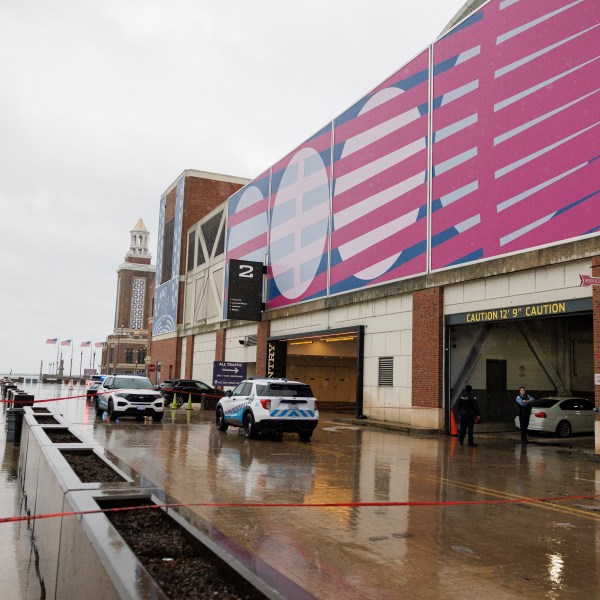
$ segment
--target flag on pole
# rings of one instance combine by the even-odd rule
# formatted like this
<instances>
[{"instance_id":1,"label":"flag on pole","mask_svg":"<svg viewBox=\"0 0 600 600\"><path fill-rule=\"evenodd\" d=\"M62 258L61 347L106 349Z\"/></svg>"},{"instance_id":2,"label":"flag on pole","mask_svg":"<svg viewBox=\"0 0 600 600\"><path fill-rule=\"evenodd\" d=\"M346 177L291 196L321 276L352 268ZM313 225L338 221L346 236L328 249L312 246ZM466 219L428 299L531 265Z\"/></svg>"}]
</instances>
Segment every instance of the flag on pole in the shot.
<instances>
[{"instance_id":1,"label":"flag on pole","mask_svg":"<svg viewBox=\"0 0 600 600\"><path fill-rule=\"evenodd\" d=\"M61 342L61 346L70 346L72 340L70 339L68 340L64 340Z\"/></svg>"},{"instance_id":2,"label":"flag on pole","mask_svg":"<svg viewBox=\"0 0 600 600\"><path fill-rule=\"evenodd\" d=\"M49 338L46 340L46 344L53 344L53 345L57 343L58 339L59 338Z\"/></svg>"},{"instance_id":3,"label":"flag on pole","mask_svg":"<svg viewBox=\"0 0 600 600\"><path fill-rule=\"evenodd\" d=\"M81 347L90 347L91 345L91 341L86 341L81 343Z\"/></svg>"},{"instance_id":4,"label":"flag on pole","mask_svg":"<svg viewBox=\"0 0 600 600\"><path fill-rule=\"evenodd\" d=\"M97 348L102 348L104 344L102 343L104 342L96 342L94 346Z\"/></svg>"}]
</instances>

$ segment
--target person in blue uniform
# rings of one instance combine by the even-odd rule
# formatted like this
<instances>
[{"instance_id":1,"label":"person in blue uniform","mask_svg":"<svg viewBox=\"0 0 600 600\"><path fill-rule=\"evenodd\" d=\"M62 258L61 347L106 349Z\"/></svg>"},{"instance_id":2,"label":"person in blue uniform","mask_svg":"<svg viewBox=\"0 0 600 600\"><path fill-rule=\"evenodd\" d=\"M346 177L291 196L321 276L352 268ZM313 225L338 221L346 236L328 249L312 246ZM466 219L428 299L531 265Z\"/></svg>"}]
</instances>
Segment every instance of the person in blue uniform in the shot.
<instances>
[{"instance_id":1,"label":"person in blue uniform","mask_svg":"<svg viewBox=\"0 0 600 600\"><path fill-rule=\"evenodd\" d=\"M479 416L479 408L476 396L473 394L471 385L467 385L459 398L456 408L460 418L460 423L458 440L460 445L464 444L465 435L468 437L468 446L476 446L474 439L474 427L475 421Z\"/></svg>"},{"instance_id":2,"label":"person in blue uniform","mask_svg":"<svg viewBox=\"0 0 600 600\"><path fill-rule=\"evenodd\" d=\"M532 408L531 404L534 400L533 396L528 395L524 386L520 386L518 394L516 398L516 402L518 411L519 423L521 440L521 444L528 444L527 434L527 430L529 423Z\"/></svg>"}]
</instances>

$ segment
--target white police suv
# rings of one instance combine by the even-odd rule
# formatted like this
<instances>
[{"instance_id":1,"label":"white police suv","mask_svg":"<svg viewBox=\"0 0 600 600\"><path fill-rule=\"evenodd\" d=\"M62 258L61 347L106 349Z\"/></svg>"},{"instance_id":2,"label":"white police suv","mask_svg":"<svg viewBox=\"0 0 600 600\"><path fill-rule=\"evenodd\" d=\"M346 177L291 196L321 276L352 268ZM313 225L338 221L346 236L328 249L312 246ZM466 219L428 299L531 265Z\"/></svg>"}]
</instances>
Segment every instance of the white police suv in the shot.
<instances>
[{"instance_id":1,"label":"white police suv","mask_svg":"<svg viewBox=\"0 0 600 600\"><path fill-rule=\"evenodd\" d=\"M247 438L253 438L262 433L271 433L281 437L284 432L296 432L303 441L309 441L319 420L318 404L309 385L296 381L278 378L256 378L243 381L231 392L226 392L226 396L220 399L216 408L216 426L221 431L226 431L229 426L242 427Z\"/></svg>"},{"instance_id":2,"label":"white police suv","mask_svg":"<svg viewBox=\"0 0 600 600\"><path fill-rule=\"evenodd\" d=\"M149 378L141 376L127 375L108 375L97 390L95 404L97 417L101 417L105 411L109 421L122 416L130 416L138 418L150 415L154 421L161 421L164 414L164 398L161 393L155 390L153 385Z\"/></svg>"}]
</instances>

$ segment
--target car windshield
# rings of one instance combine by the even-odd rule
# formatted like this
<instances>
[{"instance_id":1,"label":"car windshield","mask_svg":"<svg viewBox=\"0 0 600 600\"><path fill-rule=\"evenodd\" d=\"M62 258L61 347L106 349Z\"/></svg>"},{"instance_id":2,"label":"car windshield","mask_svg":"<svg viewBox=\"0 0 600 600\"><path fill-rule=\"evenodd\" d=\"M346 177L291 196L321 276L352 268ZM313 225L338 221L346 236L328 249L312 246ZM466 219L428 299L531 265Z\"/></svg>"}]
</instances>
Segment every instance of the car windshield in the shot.
<instances>
[{"instance_id":1,"label":"car windshield","mask_svg":"<svg viewBox=\"0 0 600 600\"><path fill-rule=\"evenodd\" d=\"M557 399L546 398L541 398L532 402L532 406L538 408L550 408L556 405L558 401Z\"/></svg>"},{"instance_id":2,"label":"car windshield","mask_svg":"<svg viewBox=\"0 0 600 600\"><path fill-rule=\"evenodd\" d=\"M259 394L277 397L292 397L307 398L313 396L310 386L305 384L297 385L299 384L283 383L270 383L261 390L257 390Z\"/></svg>"},{"instance_id":3,"label":"car windshield","mask_svg":"<svg viewBox=\"0 0 600 600\"><path fill-rule=\"evenodd\" d=\"M194 387L201 390L208 390L209 388L209 386L200 381L196 381L194 382L190 382L189 386L192 387Z\"/></svg>"},{"instance_id":4,"label":"car windshield","mask_svg":"<svg viewBox=\"0 0 600 600\"><path fill-rule=\"evenodd\" d=\"M154 387L149 379L141 378L115 378L113 385L115 389L149 389L153 391Z\"/></svg>"}]
</instances>

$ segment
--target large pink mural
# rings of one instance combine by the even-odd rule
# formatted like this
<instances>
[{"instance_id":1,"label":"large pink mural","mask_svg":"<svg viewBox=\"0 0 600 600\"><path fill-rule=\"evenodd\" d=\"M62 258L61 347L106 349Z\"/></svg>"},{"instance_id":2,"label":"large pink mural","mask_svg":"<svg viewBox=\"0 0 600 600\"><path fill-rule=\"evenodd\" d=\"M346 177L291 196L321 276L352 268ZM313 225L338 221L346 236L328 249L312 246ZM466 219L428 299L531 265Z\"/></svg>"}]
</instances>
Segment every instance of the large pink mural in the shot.
<instances>
[{"instance_id":1,"label":"large pink mural","mask_svg":"<svg viewBox=\"0 0 600 600\"><path fill-rule=\"evenodd\" d=\"M600 78L600 3L593 0L496 0L483 7L433 46L434 70L431 266L432 270L547 245L596 232L600 226Z\"/></svg>"},{"instance_id":2,"label":"large pink mural","mask_svg":"<svg viewBox=\"0 0 600 600\"><path fill-rule=\"evenodd\" d=\"M600 0L492 0L466 19L229 200L227 257L261 261L268 256L267 308L275 308L563 242L600 233Z\"/></svg>"}]
</instances>

